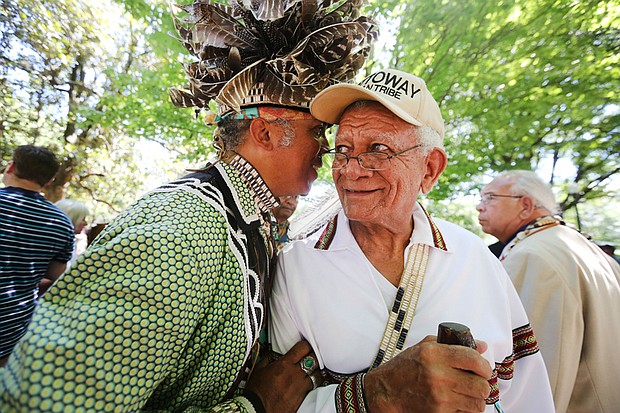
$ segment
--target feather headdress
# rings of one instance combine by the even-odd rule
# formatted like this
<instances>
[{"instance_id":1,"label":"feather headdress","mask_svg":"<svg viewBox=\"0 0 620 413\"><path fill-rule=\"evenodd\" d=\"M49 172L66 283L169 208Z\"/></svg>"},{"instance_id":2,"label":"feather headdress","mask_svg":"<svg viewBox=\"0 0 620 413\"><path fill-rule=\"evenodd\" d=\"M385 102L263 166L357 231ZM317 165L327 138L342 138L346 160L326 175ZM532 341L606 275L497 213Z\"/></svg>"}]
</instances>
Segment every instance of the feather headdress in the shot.
<instances>
[{"instance_id":1,"label":"feather headdress","mask_svg":"<svg viewBox=\"0 0 620 413\"><path fill-rule=\"evenodd\" d=\"M198 0L190 5L177 5L188 15L184 18L173 16L176 28L184 46L197 59L184 65L189 83L183 88L170 88L169 93L173 104L179 107L209 108L209 102L213 99L218 103L218 115L223 116L233 111L239 112L242 107L266 104L307 108L311 99L328 85L352 79L368 55L371 42L378 37L378 28L369 17L360 16L361 0L231 0L232 4L228 6L208 0Z\"/></svg>"}]
</instances>

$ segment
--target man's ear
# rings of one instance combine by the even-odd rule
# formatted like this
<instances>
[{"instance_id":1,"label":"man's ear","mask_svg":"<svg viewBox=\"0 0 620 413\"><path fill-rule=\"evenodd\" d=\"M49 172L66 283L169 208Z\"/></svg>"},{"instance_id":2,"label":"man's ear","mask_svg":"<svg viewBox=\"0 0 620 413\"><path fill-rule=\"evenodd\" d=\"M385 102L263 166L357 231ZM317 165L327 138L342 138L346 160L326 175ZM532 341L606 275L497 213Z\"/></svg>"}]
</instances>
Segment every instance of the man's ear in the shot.
<instances>
[{"instance_id":1,"label":"man's ear","mask_svg":"<svg viewBox=\"0 0 620 413\"><path fill-rule=\"evenodd\" d=\"M521 213L526 218L530 216L535 211L536 207L536 203L534 199L527 195L525 195L520 199L523 209Z\"/></svg>"},{"instance_id":2,"label":"man's ear","mask_svg":"<svg viewBox=\"0 0 620 413\"><path fill-rule=\"evenodd\" d=\"M426 172L421 183L421 189L424 194L427 194L432 188L439 178L441 174L445 169L447 165L447 156L444 150L437 148L433 148L431 152L426 157Z\"/></svg>"},{"instance_id":3,"label":"man's ear","mask_svg":"<svg viewBox=\"0 0 620 413\"><path fill-rule=\"evenodd\" d=\"M15 167L14 161L10 161L9 165L6 167L5 172L8 173L14 173Z\"/></svg>"},{"instance_id":4,"label":"man's ear","mask_svg":"<svg viewBox=\"0 0 620 413\"><path fill-rule=\"evenodd\" d=\"M274 140L271 134L273 130L273 124L262 118L254 118L250 124L249 133L248 139L251 139L254 145L259 147L264 150L271 151L275 145Z\"/></svg>"}]
</instances>

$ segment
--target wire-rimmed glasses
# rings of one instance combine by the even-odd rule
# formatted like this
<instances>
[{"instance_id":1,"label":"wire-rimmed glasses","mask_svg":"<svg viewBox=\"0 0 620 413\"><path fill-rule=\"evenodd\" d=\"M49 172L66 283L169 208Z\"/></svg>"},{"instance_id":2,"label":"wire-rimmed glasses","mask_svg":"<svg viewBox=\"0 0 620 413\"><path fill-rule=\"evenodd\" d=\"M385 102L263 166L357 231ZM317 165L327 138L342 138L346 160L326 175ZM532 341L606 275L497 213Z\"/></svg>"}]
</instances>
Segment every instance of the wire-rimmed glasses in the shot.
<instances>
[{"instance_id":1,"label":"wire-rimmed glasses","mask_svg":"<svg viewBox=\"0 0 620 413\"><path fill-rule=\"evenodd\" d=\"M330 151L322 154L322 158L331 169L336 170L342 169L348 165L350 159L356 159L360 167L367 170L376 171L388 169L390 165L390 160L416 148L424 147L425 145L419 144L394 154L376 151L374 152L365 152L361 153L356 156L351 156L347 154L338 152Z\"/></svg>"},{"instance_id":2,"label":"wire-rimmed glasses","mask_svg":"<svg viewBox=\"0 0 620 413\"><path fill-rule=\"evenodd\" d=\"M480 204L481 202L484 206L485 205L493 201L497 198L509 198L518 199L523 198L523 195L506 195L502 194L486 193L481 193L480 196Z\"/></svg>"}]
</instances>

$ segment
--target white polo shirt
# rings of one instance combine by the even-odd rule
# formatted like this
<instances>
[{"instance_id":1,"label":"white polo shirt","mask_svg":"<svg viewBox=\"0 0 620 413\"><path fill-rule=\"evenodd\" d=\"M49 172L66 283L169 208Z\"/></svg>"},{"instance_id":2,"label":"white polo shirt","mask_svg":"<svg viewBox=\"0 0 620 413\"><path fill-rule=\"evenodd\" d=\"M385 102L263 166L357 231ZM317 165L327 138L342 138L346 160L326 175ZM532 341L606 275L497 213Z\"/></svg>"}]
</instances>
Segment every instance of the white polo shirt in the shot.
<instances>
[{"instance_id":1,"label":"white polo shirt","mask_svg":"<svg viewBox=\"0 0 620 413\"><path fill-rule=\"evenodd\" d=\"M506 412L554 412L552 396L543 361L532 336L527 317L511 282L501 264L490 252L479 237L455 225L439 219L431 219L417 203L413 211L414 229L406 254L414 243L423 243L431 246L425 279L405 347L413 346L428 335L436 335L439 322L451 321L467 325L475 338L486 341L489 347L483 356L497 369L500 404ZM342 210L335 220L306 240L292 242L279 256L271 302L270 338L275 351L283 354L302 338L308 340L316 353L320 366L340 374L354 374L368 369L377 354L397 289L378 272L367 259L355 241L345 214ZM336 413L334 398L336 385L329 385L310 392L298 412ZM490 403L485 411L496 411ZM513 334L516 339L513 355Z\"/></svg>"}]
</instances>

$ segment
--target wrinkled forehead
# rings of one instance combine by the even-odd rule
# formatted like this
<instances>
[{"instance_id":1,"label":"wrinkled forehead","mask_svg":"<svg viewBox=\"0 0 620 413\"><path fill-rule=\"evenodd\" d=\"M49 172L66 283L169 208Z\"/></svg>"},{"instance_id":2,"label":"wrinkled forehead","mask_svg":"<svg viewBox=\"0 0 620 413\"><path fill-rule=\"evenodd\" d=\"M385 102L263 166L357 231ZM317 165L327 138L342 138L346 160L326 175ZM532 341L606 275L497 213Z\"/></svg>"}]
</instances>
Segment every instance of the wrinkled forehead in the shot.
<instances>
[{"instance_id":1,"label":"wrinkled forehead","mask_svg":"<svg viewBox=\"0 0 620 413\"><path fill-rule=\"evenodd\" d=\"M404 121L390 111L378 102L365 101L362 103L356 102L348 107L342 116L339 124L335 126L335 131L336 141L344 139L349 139L353 137L367 137L371 136L386 142L394 143L406 141L408 143L414 142L416 126Z\"/></svg>"}]
</instances>

